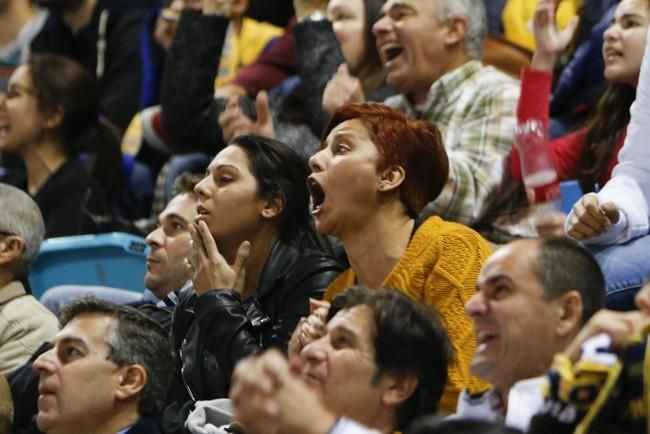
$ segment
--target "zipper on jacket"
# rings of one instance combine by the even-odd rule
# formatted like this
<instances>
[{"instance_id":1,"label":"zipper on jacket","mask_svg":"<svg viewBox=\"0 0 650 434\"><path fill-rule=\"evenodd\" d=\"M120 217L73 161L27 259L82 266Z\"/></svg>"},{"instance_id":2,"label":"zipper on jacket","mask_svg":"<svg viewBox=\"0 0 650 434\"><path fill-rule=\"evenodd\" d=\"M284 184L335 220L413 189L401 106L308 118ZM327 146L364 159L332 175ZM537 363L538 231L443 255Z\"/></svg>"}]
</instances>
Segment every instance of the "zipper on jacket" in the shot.
<instances>
[{"instance_id":1,"label":"zipper on jacket","mask_svg":"<svg viewBox=\"0 0 650 434\"><path fill-rule=\"evenodd\" d=\"M183 362L183 348L186 342L187 342L187 338L185 338L180 348L180 357L182 365L181 368L181 375L183 382L184 385L191 399L195 402L197 401L189 385L186 380L185 373L185 365Z\"/></svg>"}]
</instances>

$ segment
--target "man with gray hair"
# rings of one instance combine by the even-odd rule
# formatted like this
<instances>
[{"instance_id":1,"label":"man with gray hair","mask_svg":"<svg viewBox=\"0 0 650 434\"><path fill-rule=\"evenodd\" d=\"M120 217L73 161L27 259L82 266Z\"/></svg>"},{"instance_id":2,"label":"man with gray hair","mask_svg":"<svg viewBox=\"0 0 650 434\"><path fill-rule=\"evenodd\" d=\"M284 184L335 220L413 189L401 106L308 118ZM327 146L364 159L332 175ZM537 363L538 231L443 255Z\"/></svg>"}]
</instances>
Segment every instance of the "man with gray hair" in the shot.
<instances>
[{"instance_id":1,"label":"man with gray hair","mask_svg":"<svg viewBox=\"0 0 650 434\"><path fill-rule=\"evenodd\" d=\"M449 158L450 170L448 182L441 195L426 208L426 214L434 213L446 219L468 224L476 224L496 215L499 205L496 200L504 198L498 192L507 174L506 160L510 153L516 121L516 105L520 94L517 81L489 66L484 66L480 61L487 29L487 20L483 0L387 0L382 9L382 17L373 27L378 52L387 74L387 83L401 94L385 100L386 104L403 112L411 118L425 119L435 123L440 129Z\"/></svg>"},{"instance_id":2,"label":"man with gray hair","mask_svg":"<svg viewBox=\"0 0 650 434\"><path fill-rule=\"evenodd\" d=\"M168 333L162 326L134 308L87 297L76 299L64 307L61 317L64 327L54 340L54 347L42 354L34 361L33 367L39 374L36 426L45 434L160 434L155 419L163 408L166 394L174 368L174 353Z\"/></svg>"},{"instance_id":3,"label":"man with gray hair","mask_svg":"<svg viewBox=\"0 0 650 434\"><path fill-rule=\"evenodd\" d=\"M43 306L32 296L27 293L23 283L27 278L30 266L37 256L45 231L42 215L36 203L24 192L14 187L0 183L0 373L7 375L24 364L43 342L52 340L58 331L59 325L56 317Z\"/></svg>"}]
</instances>

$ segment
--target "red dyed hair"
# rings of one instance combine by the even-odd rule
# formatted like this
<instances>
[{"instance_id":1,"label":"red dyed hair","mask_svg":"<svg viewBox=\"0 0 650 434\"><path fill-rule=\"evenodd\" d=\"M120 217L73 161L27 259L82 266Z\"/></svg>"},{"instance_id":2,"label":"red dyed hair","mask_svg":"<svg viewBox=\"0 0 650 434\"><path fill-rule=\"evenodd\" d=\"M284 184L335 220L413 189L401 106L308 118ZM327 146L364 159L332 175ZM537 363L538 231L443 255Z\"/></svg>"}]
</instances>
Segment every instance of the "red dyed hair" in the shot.
<instances>
[{"instance_id":1,"label":"red dyed hair","mask_svg":"<svg viewBox=\"0 0 650 434\"><path fill-rule=\"evenodd\" d=\"M362 103L343 106L336 111L322 133L324 140L337 125L349 120L358 119L363 123L378 151L380 159L377 169L380 172L394 165L401 166L405 172L405 179L399 188L401 200L404 204L409 215L414 217L431 201L437 198L447 181L449 172L449 163L440 132L433 123L421 120L410 120L402 113L379 103Z\"/></svg>"}]
</instances>

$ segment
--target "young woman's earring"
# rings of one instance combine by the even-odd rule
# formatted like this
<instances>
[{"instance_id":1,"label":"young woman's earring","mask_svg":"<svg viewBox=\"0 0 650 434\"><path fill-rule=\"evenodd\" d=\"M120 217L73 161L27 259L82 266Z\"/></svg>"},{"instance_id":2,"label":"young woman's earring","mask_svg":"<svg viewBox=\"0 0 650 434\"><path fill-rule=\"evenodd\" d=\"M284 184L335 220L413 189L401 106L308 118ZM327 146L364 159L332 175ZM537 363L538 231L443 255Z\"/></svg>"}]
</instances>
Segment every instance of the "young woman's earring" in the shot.
<instances>
[{"instance_id":1,"label":"young woman's earring","mask_svg":"<svg viewBox=\"0 0 650 434\"><path fill-rule=\"evenodd\" d=\"M379 181L379 182L378 186L380 191L383 191L385 185L384 181Z\"/></svg>"}]
</instances>

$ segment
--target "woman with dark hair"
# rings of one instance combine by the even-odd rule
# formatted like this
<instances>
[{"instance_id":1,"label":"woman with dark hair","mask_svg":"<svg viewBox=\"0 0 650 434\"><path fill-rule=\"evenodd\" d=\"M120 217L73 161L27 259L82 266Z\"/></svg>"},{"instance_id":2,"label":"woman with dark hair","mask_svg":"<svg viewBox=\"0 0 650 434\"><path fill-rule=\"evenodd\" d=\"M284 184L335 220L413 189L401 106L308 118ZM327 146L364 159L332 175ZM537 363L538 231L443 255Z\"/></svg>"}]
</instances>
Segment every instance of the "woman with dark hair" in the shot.
<instances>
[{"instance_id":1,"label":"woman with dark hair","mask_svg":"<svg viewBox=\"0 0 650 434\"><path fill-rule=\"evenodd\" d=\"M331 284L324 297L328 302L338 293L356 284L373 288L394 288L437 310L446 326L455 353L440 408L449 412L454 411L460 390L464 387L475 393L486 388L486 384L468 372L476 344L471 321L464 313L464 305L475 292L476 280L483 263L491 252L489 245L478 233L463 225L444 221L436 216L419 222L417 216L426 204L437 197L447 181L449 164L440 133L432 123L420 120L408 120L402 113L379 104L355 104L339 108L325 130L323 148L310 159L311 174L308 179L316 231L339 238L343 244L351 267ZM298 353L311 339L320 335L324 308L302 323L294 332L290 345L290 354Z\"/></svg>"},{"instance_id":2,"label":"woman with dark hair","mask_svg":"<svg viewBox=\"0 0 650 434\"><path fill-rule=\"evenodd\" d=\"M108 214L108 206L105 192L98 181L109 188L117 184L121 154L115 133L99 120L99 96L94 78L80 65L63 57L46 54L35 54L12 74L7 91L0 95L0 152L19 156L25 165L26 179L15 182L32 195L42 211L46 226L46 237L72 235L94 231L95 227L87 211L97 214ZM78 158L83 151L93 151L95 160L92 171L94 177L84 168Z\"/></svg>"},{"instance_id":3,"label":"woman with dark hair","mask_svg":"<svg viewBox=\"0 0 650 434\"><path fill-rule=\"evenodd\" d=\"M209 166L206 176L195 188L198 198L196 222L192 230L194 254L188 261L193 276L192 287L181 294L173 322L173 330L180 359L176 380L170 396L172 401L202 400L226 397L229 389L231 372L239 359L274 346L285 352L290 335L300 318L309 314L310 298L320 299L325 288L343 269L335 259L318 250L310 223L309 194L304 181L307 174L307 164L287 146L274 140L255 136L241 136L217 154Z\"/></svg>"},{"instance_id":4,"label":"woman with dark hair","mask_svg":"<svg viewBox=\"0 0 650 434\"><path fill-rule=\"evenodd\" d=\"M650 2L646 0L622 0L618 6L611 24L604 34L603 53L605 64L604 75L608 82L607 87L598 100L594 113L585 128L554 140L550 143L551 151L560 179L578 179L583 192L594 192L598 186L602 186L610 179L612 171L618 160L618 153L624 142L630 117L630 107L635 98L637 85L650 17ZM532 119L540 120L547 129L549 122L549 100L551 91L552 73L558 56L566 47L570 40L574 25L560 32L555 26L555 17L558 0L540 0L534 16L533 26L536 42L536 50L530 67L522 70L522 91L518 109L518 122L522 123ZM517 180L522 178L518 151L514 146L510 169Z\"/></svg>"}]
</instances>

